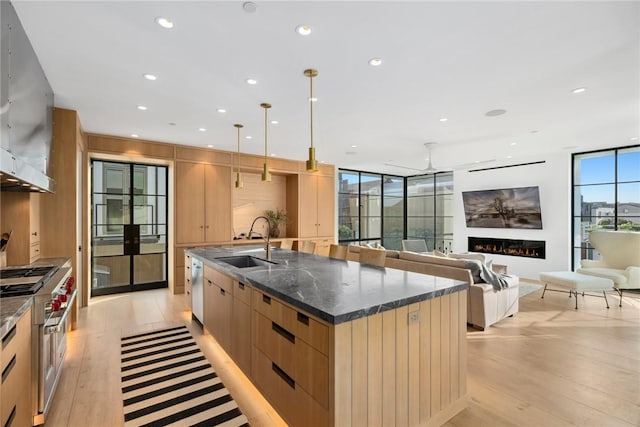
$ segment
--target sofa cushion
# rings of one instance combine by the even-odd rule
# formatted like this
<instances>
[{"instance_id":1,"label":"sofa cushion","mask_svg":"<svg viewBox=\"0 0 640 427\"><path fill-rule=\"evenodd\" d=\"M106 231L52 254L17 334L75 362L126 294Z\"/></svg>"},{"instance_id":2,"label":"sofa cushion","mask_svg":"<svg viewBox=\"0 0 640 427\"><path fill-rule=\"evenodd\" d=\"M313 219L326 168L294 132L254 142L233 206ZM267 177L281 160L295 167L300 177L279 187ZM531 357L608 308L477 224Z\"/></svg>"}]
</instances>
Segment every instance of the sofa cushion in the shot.
<instances>
[{"instance_id":1,"label":"sofa cushion","mask_svg":"<svg viewBox=\"0 0 640 427\"><path fill-rule=\"evenodd\" d=\"M437 264L450 267L466 269L470 270L475 284L483 281L480 277L481 265L480 261L474 260L458 259L454 259L447 257L442 257L433 255L417 253L408 251L400 251L399 258L409 261L430 263L433 264Z\"/></svg>"},{"instance_id":2,"label":"sofa cushion","mask_svg":"<svg viewBox=\"0 0 640 427\"><path fill-rule=\"evenodd\" d=\"M469 259L476 260L480 261L484 263L486 262L486 258L483 254L479 253L470 253L466 252L468 253L450 253L447 255L451 258L458 259Z\"/></svg>"}]
</instances>

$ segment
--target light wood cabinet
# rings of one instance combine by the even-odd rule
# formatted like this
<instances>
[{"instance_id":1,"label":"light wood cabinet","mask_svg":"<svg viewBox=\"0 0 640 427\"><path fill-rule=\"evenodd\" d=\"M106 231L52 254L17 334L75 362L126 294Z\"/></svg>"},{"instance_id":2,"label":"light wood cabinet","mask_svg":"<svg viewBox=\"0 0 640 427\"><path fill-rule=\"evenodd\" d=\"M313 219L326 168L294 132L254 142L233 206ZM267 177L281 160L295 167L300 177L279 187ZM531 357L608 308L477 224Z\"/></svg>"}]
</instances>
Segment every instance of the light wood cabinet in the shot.
<instances>
[{"instance_id":1,"label":"light wood cabinet","mask_svg":"<svg viewBox=\"0 0 640 427\"><path fill-rule=\"evenodd\" d=\"M231 326L233 305L232 288L232 279L205 265L204 268L204 319L203 323L205 328L227 352L231 352Z\"/></svg>"},{"instance_id":2,"label":"light wood cabinet","mask_svg":"<svg viewBox=\"0 0 640 427\"><path fill-rule=\"evenodd\" d=\"M252 337L251 318L251 287L234 280L233 283L233 306L231 328L231 356L239 367L248 375L250 375L251 369L251 341Z\"/></svg>"},{"instance_id":3,"label":"light wood cabinet","mask_svg":"<svg viewBox=\"0 0 640 427\"><path fill-rule=\"evenodd\" d=\"M299 237L322 237L335 235L334 217L335 195L335 176L321 175L300 174L299 199Z\"/></svg>"},{"instance_id":4,"label":"light wood cabinet","mask_svg":"<svg viewBox=\"0 0 640 427\"><path fill-rule=\"evenodd\" d=\"M272 402L278 411L290 425L307 425L308 420L313 420L313 425L328 425L329 409L330 366L328 353L329 347L329 328L305 314L290 307L272 297L254 289L253 294L253 334L252 377L267 399Z\"/></svg>"},{"instance_id":5,"label":"light wood cabinet","mask_svg":"<svg viewBox=\"0 0 640 427\"><path fill-rule=\"evenodd\" d=\"M6 252L7 260L7 265L22 265L31 263L40 258L40 197L43 197L38 193L16 192L2 192L1 197L1 220L0 231L5 232L13 231Z\"/></svg>"},{"instance_id":6,"label":"light wood cabinet","mask_svg":"<svg viewBox=\"0 0 640 427\"><path fill-rule=\"evenodd\" d=\"M2 350L0 354L2 379L0 392L2 396L0 407L0 425L5 426L32 426L31 409L32 411L31 397L31 308L23 315L14 327L9 330L2 339Z\"/></svg>"},{"instance_id":7,"label":"light wood cabinet","mask_svg":"<svg viewBox=\"0 0 640 427\"><path fill-rule=\"evenodd\" d=\"M191 259L191 255L184 255L184 288L185 304L188 309L192 311L192 286L191 282L192 280Z\"/></svg>"},{"instance_id":8,"label":"light wood cabinet","mask_svg":"<svg viewBox=\"0 0 640 427\"><path fill-rule=\"evenodd\" d=\"M180 244L189 243L212 243L228 241L232 239L231 223L231 167L225 166L186 162L176 162L175 208L176 218L176 243Z\"/></svg>"}]
</instances>

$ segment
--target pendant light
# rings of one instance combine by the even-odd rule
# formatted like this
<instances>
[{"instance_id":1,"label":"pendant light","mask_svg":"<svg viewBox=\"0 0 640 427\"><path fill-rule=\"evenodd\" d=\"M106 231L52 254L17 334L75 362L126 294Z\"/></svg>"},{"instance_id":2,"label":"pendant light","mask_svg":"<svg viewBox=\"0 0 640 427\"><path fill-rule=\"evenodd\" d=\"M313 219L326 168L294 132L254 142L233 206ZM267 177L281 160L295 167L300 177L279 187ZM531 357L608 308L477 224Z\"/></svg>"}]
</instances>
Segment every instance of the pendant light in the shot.
<instances>
[{"instance_id":1,"label":"pendant light","mask_svg":"<svg viewBox=\"0 0 640 427\"><path fill-rule=\"evenodd\" d=\"M271 182L271 175L268 168L268 109L271 108L271 104L267 103L261 103L260 105L264 110L264 127L265 147L264 160L262 176L262 182Z\"/></svg>"},{"instance_id":2,"label":"pendant light","mask_svg":"<svg viewBox=\"0 0 640 427\"><path fill-rule=\"evenodd\" d=\"M313 105L314 101L313 94L313 77L316 77L318 75L318 71L314 69L307 69L303 72L305 76L309 77L310 85L309 105L310 107L310 137L309 158L306 162L306 170L310 172L314 172L318 171L318 167L317 162L315 158L315 148L313 145Z\"/></svg>"},{"instance_id":3,"label":"pendant light","mask_svg":"<svg viewBox=\"0 0 640 427\"><path fill-rule=\"evenodd\" d=\"M235 187L239 189L243 188L243 184L240 172L240 129L244 127L243 126L242 124L233 124L235 125L233 126L237 128L237 145L236 172L236 176Z\"/></svg>"}]
</instances>

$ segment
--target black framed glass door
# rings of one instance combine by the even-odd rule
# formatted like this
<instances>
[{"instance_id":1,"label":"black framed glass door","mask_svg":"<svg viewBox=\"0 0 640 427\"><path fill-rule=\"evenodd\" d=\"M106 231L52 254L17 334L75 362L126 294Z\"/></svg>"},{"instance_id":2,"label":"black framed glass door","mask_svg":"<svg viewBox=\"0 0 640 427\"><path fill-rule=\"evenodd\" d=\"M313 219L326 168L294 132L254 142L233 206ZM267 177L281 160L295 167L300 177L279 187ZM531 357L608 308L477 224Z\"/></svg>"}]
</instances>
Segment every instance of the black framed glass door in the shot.
<instances>
[{"instance_id":1,"label":"black framed glass door","mask_svg":"<svg viewBox=\"0 0 640 427\"><path fill-rule=\"evenodd\" d=\"M91 162L92 174L92 249L91 296L167 287L167 258L168 178L166 166L150 165L110 161L95 160Z\"/></svg>"}]
</instances>

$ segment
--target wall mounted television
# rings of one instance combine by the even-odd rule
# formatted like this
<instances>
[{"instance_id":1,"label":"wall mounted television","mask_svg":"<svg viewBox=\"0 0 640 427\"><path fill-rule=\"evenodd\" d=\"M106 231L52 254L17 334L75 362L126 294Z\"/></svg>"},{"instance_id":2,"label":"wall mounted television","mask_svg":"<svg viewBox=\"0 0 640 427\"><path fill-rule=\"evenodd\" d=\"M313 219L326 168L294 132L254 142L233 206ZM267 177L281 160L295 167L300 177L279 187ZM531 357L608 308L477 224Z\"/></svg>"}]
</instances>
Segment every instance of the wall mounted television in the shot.
<instances>
[{"instance_id":1,"label":"wall mounted television","mask_svg":"<svg viewBox=\"0 0 640 427\"><path fill-rule=\"evenodd\" d=\"M480 228L509 228L542 229L542 224L539 191L537 187L526 187L462 192L466 223L467 227Z\"/></svg>"}]
</instances>

